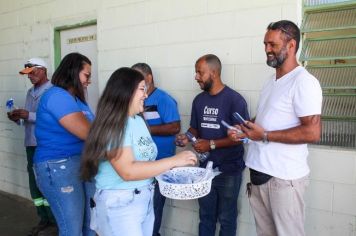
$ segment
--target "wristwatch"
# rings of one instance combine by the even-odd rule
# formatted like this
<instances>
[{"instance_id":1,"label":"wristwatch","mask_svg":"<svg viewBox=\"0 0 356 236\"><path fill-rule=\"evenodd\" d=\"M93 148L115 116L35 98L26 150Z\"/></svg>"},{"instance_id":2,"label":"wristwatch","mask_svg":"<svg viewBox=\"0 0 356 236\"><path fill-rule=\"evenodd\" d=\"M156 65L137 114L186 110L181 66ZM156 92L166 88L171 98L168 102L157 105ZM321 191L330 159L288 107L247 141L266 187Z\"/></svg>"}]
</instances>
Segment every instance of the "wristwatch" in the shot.
<instances>
[{"instance_id":1,"label":"wristwatch","mask_svg":"<svg viewBox=\"0 0 356 236\"><path fill-rule=\"evenodd\" d=\"M263 134L262 141L263 143L268 144L269 143L268 136L268 132L266 131L265 130Z\"/></svg>"},{"instance_id":2,"label":"wristwatch","mask_svg":"<svg viewBox=\"0 0 356 236\"><path fill-rule=\"evenodd\" d=\"M216 146L214 140L210 140L210 149L213 150L217 147Z\"/></svg>"}]
</instances>

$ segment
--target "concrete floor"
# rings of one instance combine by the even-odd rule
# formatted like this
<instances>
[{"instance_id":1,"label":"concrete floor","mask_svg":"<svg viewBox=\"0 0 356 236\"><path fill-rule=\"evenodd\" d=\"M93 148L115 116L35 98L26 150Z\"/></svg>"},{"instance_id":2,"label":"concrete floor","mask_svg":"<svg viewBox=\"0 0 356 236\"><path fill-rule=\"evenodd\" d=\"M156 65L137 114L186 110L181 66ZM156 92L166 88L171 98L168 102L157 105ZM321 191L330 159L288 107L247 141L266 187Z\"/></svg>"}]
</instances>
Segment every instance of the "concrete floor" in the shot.
<instances>
[{"instance_id":1,"label":"concrete floor","mask_svg":"<svg viewBox=\"0 0 356 236\"><path fill-rule=\"evenodd\" d=\"M33 226L34 226L39 222L39 218L37 217L35 208L32 202L26 199L13 195L0 191L0 236L26 236Z\"/></svg>"}]
</instances>

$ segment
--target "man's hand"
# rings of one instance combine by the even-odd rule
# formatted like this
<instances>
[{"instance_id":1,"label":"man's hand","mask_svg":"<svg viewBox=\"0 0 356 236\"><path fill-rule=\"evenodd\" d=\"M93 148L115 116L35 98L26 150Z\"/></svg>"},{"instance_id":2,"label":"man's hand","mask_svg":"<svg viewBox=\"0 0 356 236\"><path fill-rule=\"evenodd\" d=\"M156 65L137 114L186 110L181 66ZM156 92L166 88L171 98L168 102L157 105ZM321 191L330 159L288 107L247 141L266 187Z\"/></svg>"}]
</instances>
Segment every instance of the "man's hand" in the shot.
<instances>
[{"instance_id":1,"label":"man's hand","mask_svg":"<svg viewBox=\"0 0 356 236\"><path fill-rule=\"evenodd\" d=\"M290 128L284 130L280 130L268 131L268 141L283 143L291 144L295 144L312 143L320 141L321 131L321 120L320 115L310 115L312 116L299 117L300 121L300 125ZM263 140L265 130L260 126L250 121L246 121L241 127L242 131L252 140L258 141Z\"/></svg>"},{"instance_id":2,"label":"man's hand","mask_svg":"<svg viewBox=\"0 0 356 236\"><path fill-rule=\"evenodd\" d=\"M248 138L255 141L259 141L263 139L264 132L265 130L260 126L250 121L246 121L242 126L241 124L241 130L245 133Z\"/></svg>"},{"instance_id":3,"label":"man's hand","mask_svg":"<svg viewBox=\"0 0 356 236\"><path fill-rule=\"evenodd\" d=\"M176 121L178 122L165 123L167 124L153 125L149 126L149 128L151 135L167 136L174 135L178 134L180 130L181 126L180 125L180 121Z\"/></svg>"},{"instance_id":4,"label":"man's hand","mask_svg":"<svg viewBox=\"0 0 356 236\"><path fill-rule=\"evenodd\" d=\"M242 132L241 127L238 125L233 126L237 129L228 129L227 132L229 139L235 142L238 142L247 137L247 135L246 134Z\"/></svg>"},{"instance_id":5,"label":"man's hand","mask_svg":"<svg viewBox=\"0 0 356 236\"><path fill-rule=\"evenodd\" d=\"M12 115L12 112L7 112L8 119L9 119L14 122L16 123L19 119L20 118L16 118L16 117Z\"/></svg>"},{"instance_id":6,"label":"man's hand","mask_svg":"<svg viewBox=\"0 0 356 236\"><path fill-rule=\"evenodd\" d=\"M207 152L210 151L210 142L209 140L201 139L197 139L197 141L194 145L193 143L193 148L194 148L196 152L201 153Z\"/></svg>"},{"instance_id":7,"label":"man's hand","mask_svg":"<svg viewBox=\"0 0 356 236\"><path fill-rule=\"evenodd\" d=\"M27 110L23 109L16 109L11 112L11 116L14 119L16 119L16 121L20 119L22 119L27 120L29 116L29 112ZM9 119L13 120L11 118Z\"/></svg>"}]
</instances>

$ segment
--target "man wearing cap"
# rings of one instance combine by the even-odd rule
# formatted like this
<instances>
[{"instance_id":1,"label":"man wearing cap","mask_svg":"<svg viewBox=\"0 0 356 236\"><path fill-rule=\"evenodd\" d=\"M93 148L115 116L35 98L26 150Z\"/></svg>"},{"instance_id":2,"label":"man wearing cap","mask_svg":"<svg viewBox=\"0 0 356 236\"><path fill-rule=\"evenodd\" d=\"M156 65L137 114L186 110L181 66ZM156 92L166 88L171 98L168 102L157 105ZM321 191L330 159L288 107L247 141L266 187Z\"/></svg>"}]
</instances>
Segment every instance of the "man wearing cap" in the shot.
<instances>
[{"instance_id":1,"label":"man wearing cap","mask_svg":"<svg viewBox=\"0 0 356 236\"><path fill-rule=\"evenodd\" d=\"M25 144L27 156L27 168L29 176L29 185L31 196L37 209L37 213L41 220L38 225L34 227L28 235L43 235L46 231L46 235L50 235L49 231L56 231L56 224L48 203L41 193L37 186L32 167L33 163L33 157L37 145L34 133L36 120L36 111L41 95L52 86L47 77L47 66L43 59L39 58L32 58L26 62L24 68L19 73L23 75L27 75L33 85L27 92L25 105L24 109L16 109L8 113L8 118L16 123L20 125L20 120L23 119L25 128ZM49 230L50 227L53 230Z\"/></svg>"}]
</instances>

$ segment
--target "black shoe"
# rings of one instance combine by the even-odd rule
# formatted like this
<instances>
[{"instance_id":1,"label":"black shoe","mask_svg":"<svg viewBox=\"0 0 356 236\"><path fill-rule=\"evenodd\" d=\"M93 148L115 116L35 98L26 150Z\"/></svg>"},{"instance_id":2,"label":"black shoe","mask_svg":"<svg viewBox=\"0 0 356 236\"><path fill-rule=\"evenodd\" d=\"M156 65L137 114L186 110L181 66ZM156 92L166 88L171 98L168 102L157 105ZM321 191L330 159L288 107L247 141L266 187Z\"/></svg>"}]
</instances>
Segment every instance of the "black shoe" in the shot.
<instances>
[{"instance_id":1,"label":"black shoe","mask_svg":"<svg viewBox=\"0 0 356 236\"><path fill-rule=\"evenodd\" d=\"M37 236L57 236L58 234L58 229L57 225L53 223L49 223L45 228L38 232Z\"/></svg>"},{"instance_id":2,"label":"black shoe","mask_svg":"<svg viewBox=\"0 0 356 236\"><path fill-rule=\"evenodd\" d=\"M43 221L41 220L36 226L31 229L31 231L26 235L29 236L36 236L38 235L38 231L39 232L45 228L46 228L49 223L48 221Z\"/></svg>"}]
</instances>

